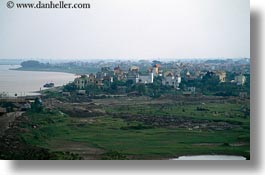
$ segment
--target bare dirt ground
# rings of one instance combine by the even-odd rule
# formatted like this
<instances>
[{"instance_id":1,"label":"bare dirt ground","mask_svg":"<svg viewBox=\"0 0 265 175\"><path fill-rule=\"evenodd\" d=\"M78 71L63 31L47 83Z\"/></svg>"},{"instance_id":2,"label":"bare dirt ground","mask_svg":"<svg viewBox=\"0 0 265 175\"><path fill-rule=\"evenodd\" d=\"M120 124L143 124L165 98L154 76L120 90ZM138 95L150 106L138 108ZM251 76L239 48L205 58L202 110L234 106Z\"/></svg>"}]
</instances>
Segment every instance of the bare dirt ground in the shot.
<instances>
[{"instance_id":1,"label":"bare dirt ground","mask_svg":"<svg viewBox=\"0 0 265 175\"><path fill-rule=\"evenodd\" d=\"M153 116L135 115L124 115L120 117L128 121L139 121L144 123L149 126L157 127L176 128L186 128L190 130L196 129L196 130L200 129L205 130L215 130L215 131L219 130L224 130L236 128L239 128L239 126L234 124L232 124L225 122L217 122L206 120L196 120L191 118L181 117L175 118L177 117L165 116L161 117L157 116Z\"/></svg>"},{"instance_id":2,"label":"bare dirt ground","mask_svg":"<svg viewBox=\"0 0 265 175\"><path fill-rule=\"evenodd\" d=\"M142 105L146 105L151 104L149 105L156 104L186 104L203 103L201 102L208 103L216 103L214 102L222 103L234 101L238 101L238 98L232 97L227 97L207 96L192 96L186 97L181 95L177 96L171 95L167 95L169 96L162 96L158 98L154 99L150 97L143 96L135 97L125 97L113 98L97 99L93 99L92 102L97 105L110 105L108 106L117 105L135 105L133 104Z\"/></svg>"},{"instance_id":3,"label":"bare dirt ground","mask_svg":"<svg viewBox=\"0 0 265 175\"><path fill-rule=\"evenodd\" d=\"M105 114L105 111L98 105L92 102L73 103L67 102L62 102L54 98L49 98L51 99L44 100L44 104L45 108L50 109L58 109L72 117L91 117L100 116Z\"/></svg>"},{"instance_id":4,"label":"bare dirt ground","mask_svg":"<svg viewBox=\"0 0 265 175\"><path fill-rule=\"evenodd\" d=\"M118 105L132 105L136 104L139 105L156 104L161 104L174 103L174 100L170 99L153 99L149 97L146 97L142 96L140 97L122 97L116 98L98 99L93 99L93 102L98 105L104 105L102 106L111 105L111 106Z\"/></svg>"},{"instance_id":5,"label":"bare dirt ground","mask_svg":"<svg viewBox=\"0 0 265 175\"><path fill-rule=\"evenodd\" d=\"M64 140L60 141L56 140L56 142L50 144L53 145L53 149L54 151L58 151L69 152L74 153L79 155L86 160L96 160L100 159L100 155L105 152L104 151L104 150L98 148L92 147L84 143L78 142L68 141Z\"/></svg>"},{"instance_id":6,"label":"bare dirt ground","mask_svg":"<svg viewBox=\"0 0 265 175\"><path fill-rule=\"evenodd\" d=\"M89 102L82 102L78 103L70 102L63 102L55 98L44 99L44 104L45 108L52 109L58 109L72 116L77 112L80 117L105 115L104 107L109 106L117 106L140 105L148 105L179 104L184 104L182 105L196 103L213 103L211 102L226 103L224 102L239 100L232 97L217 97L197 96L199 97L193 96L189 97L179 96L163 96L159 98L154 99L150 97L142 96L137 97L122 97L114 98L94 99Z\"/></svg>"},{"instance_id":7,"label":"bare dirt ground","mask_svg":"<svg viewBox=\"0 0 265 175\"><path fill-rule=\"evenodd\" d=\"M4 131L8 129L9 127L9 123L13 122L16 118L20 117L24 112L12 112L5 114L2 116L0 116L0 137L4 132Z\"/></svg>"}]
</instances>

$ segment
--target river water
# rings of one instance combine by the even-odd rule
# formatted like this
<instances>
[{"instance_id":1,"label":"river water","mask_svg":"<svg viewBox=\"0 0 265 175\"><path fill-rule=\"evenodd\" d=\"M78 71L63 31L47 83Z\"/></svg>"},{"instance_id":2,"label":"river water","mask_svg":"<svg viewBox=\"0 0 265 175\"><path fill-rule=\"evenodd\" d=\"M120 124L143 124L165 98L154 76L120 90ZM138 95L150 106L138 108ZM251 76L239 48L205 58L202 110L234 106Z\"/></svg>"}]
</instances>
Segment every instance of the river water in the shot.
<instances>
[{"instance_id":1,"label":"river water","mask_svg":"<svg viewBox=\"0 0 265 175\"><path fill-rule=\"evenodd\" d=\"M179 158L171 159L172 160L246 160L246 158L242 156L238 156L224 155L200 155L196 156L180 156Z\"/></svg>"},{"instance_id":2,"label":"river water","mask_svg":"<svg viewBox=\"0 0 265 175\"><path fill-rule=\"evenodd\" d=\"M61 86L73 81L76 76L73 74L68 73L52 72L30 71L25 71L9 70L12 69L20 67L17 65L0 65L0 93L6 92L9 96L14 96L16 93L18 96L33 95L37 95L36 91L38 91L41 89L46 89L42 86L47 83L51 83L51 82L55 84L55 86Z\"/></svg>"}]
</instances>

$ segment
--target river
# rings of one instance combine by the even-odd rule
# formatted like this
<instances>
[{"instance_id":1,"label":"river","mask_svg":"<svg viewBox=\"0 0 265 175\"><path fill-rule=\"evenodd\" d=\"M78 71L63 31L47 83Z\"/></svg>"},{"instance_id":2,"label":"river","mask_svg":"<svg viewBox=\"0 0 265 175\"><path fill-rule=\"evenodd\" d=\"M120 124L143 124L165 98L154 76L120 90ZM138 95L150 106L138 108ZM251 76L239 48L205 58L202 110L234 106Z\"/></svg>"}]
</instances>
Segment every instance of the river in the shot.
<instances>
[{"instance_id":1,"label":"river","mask_svg":"<svg viewBox=\"0 0 265 175\"><path fill-rule=\"evenodd\" d=\"M61 86L73 81L76 76L74 74L57 72L51 72L31 71L27 71L9 70L12 69L20 67L17 65L0 65L0 93L5 93L9 96L13 96L16 94L19 96L34 95L39 94L35 92L41 89L46 89L42 86L47 83L51 83L51 82L55 84L55 86Z\"/></svg>"},{"instance_id":2,"label":"river","mask_svg":"<svg viewBox=\"0 0 265 175\"><path fill-rule=\"evenodd\" d=\"M171 159L172 160L246 160L246 158L242 156L238 156L226 155L199 155L195 156L181 156L177 158Z\"/></svg>"}]
</instances>

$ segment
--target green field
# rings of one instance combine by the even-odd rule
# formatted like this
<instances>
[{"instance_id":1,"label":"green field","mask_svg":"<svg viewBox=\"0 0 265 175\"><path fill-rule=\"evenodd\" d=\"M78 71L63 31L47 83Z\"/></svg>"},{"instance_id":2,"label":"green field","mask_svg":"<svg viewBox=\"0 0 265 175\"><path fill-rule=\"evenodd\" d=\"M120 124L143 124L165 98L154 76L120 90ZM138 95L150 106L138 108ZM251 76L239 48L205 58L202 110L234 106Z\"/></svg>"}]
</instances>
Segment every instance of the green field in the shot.
<instances>
[{"instance_id":1,"label":"green field","mask_svg":"<svg viewBox=\"0 0 265 175\"><path fill-rule=\"evenodd\" d=\"M27 112L30 123L21 124L21 127L28 131L21 134L24 142L28 144L50 149L52 151L67 151L77 153L81 156L86 152L85 159L102 159L106 153L115 152L120 154L129 159L166 159L184 155L216 154L235 155L240 155L250 158L250 150L249 139L250 135L249 122L249 115L244 109L249 109L249 102L243 102L241 103L226 103L222 104L212 103L202 107L206 111L198 111L198 104L192 104L178 105L174 104L168 105L125 105L101 106L106 112L106 114L94 117L77 117L71 117L58 111L44 111L41 113ZM183 118L192 119L196 121L225 122L237 127L229 129L218 130L203 128L182 128L178 127L154 125L138 120L127 119L123 118L123 114L136 115L142 115L148 118L149 116L162 118L168 116L178 118Z\"/></svg>"}]
</instances>

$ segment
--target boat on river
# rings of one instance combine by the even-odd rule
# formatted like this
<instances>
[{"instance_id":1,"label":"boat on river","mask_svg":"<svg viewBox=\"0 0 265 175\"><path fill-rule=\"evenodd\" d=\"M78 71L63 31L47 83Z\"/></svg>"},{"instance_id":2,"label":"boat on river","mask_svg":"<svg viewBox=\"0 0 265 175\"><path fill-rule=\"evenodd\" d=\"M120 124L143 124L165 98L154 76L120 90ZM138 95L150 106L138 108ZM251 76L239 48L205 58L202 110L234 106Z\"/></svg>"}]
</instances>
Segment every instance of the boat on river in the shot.
<instances>
[{"instance_id":1,"label":"boat on river","mask_svg":"<svg viewBox=\"0 0 265 175\"><path fill-rule=\"evenodd\" d=\"M48 88L54 87L54 83L47 83L42 86Z\"/></svg>"}]
</instances>

